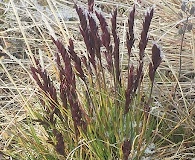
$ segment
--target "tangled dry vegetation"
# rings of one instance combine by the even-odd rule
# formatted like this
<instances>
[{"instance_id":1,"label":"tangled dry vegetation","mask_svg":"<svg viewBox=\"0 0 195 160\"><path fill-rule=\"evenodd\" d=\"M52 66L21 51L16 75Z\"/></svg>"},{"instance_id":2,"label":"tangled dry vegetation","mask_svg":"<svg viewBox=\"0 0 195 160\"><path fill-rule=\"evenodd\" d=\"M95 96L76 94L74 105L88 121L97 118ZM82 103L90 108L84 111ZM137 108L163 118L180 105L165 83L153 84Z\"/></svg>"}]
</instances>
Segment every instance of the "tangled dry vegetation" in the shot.
<instances>
[{"instance_id":1,"label":"tangled dry vegetation","mask_svg":"<svg viewBox=\"0 0 195 160\"><path fill-rule=\"evenodd\" d=\"M84 44L81 36L79 33L79 21L72 1L52 0L10 0L8 1L0 1L0 56L3 56L0 61L0 130L0 137L1 141L0 146L1 152L9 153L9 147L14 138L13 131L14 127L20 122L25 121L30 110L31 104L36 103L35 95L39 95L30 71L30 66L35 65L34 56L45 66L51 77L56 78L56 69L54 65L55 58L52 54L57 51L51 39L51 30L53 30L58 38L67 46L70 37L76 45L75 51L85 51ZM190 24L194 25L195 19L194 14L188 18L188 12L182 11L181 7L182 3L181 0L137 0L135 4L136 8L135 19L135 39L139 40L144 15L147 9L155 4L154 15L150 28L148 45L145 51L146 62L150 60L153 41L162 47L163 56L163 60L157 71L154 87L154 92L152 97L157 105L152 108L151 113L158 117L160 121L165 120L164 126L164 130L158 130L157 137L162 140L161 143L150 158L153 159L190 159L195 157L195 81L195 31L193 27L189 31L181 32L182 27ZM121 42L120 48L121 64L125 72L127 65L126 30L128 19L128 14L134 3L132 0L125 1L117 0L112 1L107 0L103 1L95 1L95 8L101 11L108 19L114 8L118 7L117 27ZM136 42L133 51L132 64L137 59L138 49ZM77 3L86 7L87 1L84 0ZM17 143L11 146L19 149L18 152L22 151L22 148L18 148ZM191 9L195 2L192 1L188 5ZM23 131L17 129L18 134L23 134ZM146 77L146 84L149 83ZM149 70L146 66L145 70ZM166 137L163 133L167 133Z\"/></svg>"}]
</instances>

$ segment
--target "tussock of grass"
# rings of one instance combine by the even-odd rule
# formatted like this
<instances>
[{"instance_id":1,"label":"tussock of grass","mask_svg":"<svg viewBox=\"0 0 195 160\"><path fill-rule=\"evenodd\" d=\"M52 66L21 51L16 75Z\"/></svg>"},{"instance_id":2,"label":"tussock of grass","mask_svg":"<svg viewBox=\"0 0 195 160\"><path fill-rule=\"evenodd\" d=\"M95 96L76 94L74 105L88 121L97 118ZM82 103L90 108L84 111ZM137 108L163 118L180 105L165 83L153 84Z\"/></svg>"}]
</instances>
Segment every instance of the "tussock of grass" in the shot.
<instances>
[{"instance_id":1,"label":"tussock of grass","mask_svg":"<svg viewBox=\"0 0 195 160\"><path fill-rule=\"evenodd\" d=\"M57 70L54 57L56 49L48 32L48 27L41 17L44 17L64 45L68 45L69 38L72 38L76 43L75 51L81 51L85 52L86 49L78 28L79 22L74 10L72 2L56 0L55 1L47 0L43 2L36 2L25 0L16 1L12 0L8 2L0 2L1 13L0 17L1 23L0 31L1 45L1 51L7 55L0 61L0 105L1 129L0 133L1 143L1 150L9 156L15 157L23 154L22 159L32 158L37 156L37 159L63 159L52 147L50 141L53 137L46 132L44 128L29 118L35 119L42 116L34 111L44 112L38 99L43 96L36 88L30 70L30 66L35 65L34 56L44 65L52 79L57 82L59 75L56 75ZM156 41L161 46L164 55L163 60L157 71L154 84L152 98L155 103L153 106L151 114L157 119L156 127L153 131L154 135L153 140L156 144L155 153L151 155L152 159L172 159L181 158L186 159L193 158L195 150L194 145L195 138L193 133L195 128L194 118L195 114L195 89L194 73L195 69L194 36L194 29L185 33L185 37L183 43L181 73L179 78L179 73L180 49L182 36L178 34L179 28L186 19L186 17L180 18L178 14L181 10L181 1L177 0L157 1L149 0L136 4L135 33L135 37L139 42L145 10L155 4L155 10L149 33L149 40L148 45L145 51L145 57L146 63L151 61L151 55L152 41ZM120 63L123 69L123 77L128 76L125 74L128 64L126 44L126 37L127 17L133 2L109 1L96 1L95 8L101 10L108 19L112 10L118 5L118 22L117 26L120 39L120 55L123 59ZM101 145L106 144L114 150L120 149L119 145L106 142L95 139L92 134L90 139L80 139L77 148L71 143L72 152L66 153L68 158L72 158L79 149L81 154L89 150L88 159L93 159L91 152L96 149L101 151ZM132 52L131 63L136 66L139 52L136 42ZM64 7L67 7L73 12L72 17L65 17L60 10ZM146 74L143 80L145 84L144 89L146 89L149 82ZM190 23L194 24L194 15L188 19ZM78 3L87 7L85 0ZM66 112L67 116L71 119L71 112ZM147 74L148 67L144 65L144 70ZM43 146L33 147L37 144L43 143ZM99 144L100 148L95 148L95 143ZM66 133L73 136L73 131ZM100 96L108 96L108 92ZM101 128L101 134L106 129ZM85 96L80 93L79 98ZM92 88L90 92L96 92ZM37 153L45 153L43 156ZM176 83L178 86L175 92ZM62 124L58 124L60 129ZM74 126L69 126L73 130ZM107 63L104 59L103 64ZM53 84L58 87L59 84ZM193 5L194 1L189 4ZM176 95L173 97L174 91ZM24 141L29 143L24 144ZM136 147L131 150L136 150ZM64 130L64 136L66 135Z\"/></svg>"}]
</instances>

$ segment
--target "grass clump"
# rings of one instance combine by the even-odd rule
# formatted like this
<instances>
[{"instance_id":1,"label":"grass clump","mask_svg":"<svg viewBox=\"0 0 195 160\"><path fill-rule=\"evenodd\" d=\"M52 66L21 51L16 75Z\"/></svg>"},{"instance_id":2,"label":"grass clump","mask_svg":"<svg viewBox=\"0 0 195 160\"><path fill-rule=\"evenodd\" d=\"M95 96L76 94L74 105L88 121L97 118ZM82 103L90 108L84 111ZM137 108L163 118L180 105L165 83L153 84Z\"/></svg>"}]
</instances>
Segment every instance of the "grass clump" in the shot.
<instances>
[{"instance_id":1,"label":"grass clump","mask_svg":"<svg viewBox=\"0 0 195 160\"><path fill-rule=\"evenodd\" d=\"M18 158L29 154L29 159L63 159L63 157L67 159L71 158L90 159L128 159L128 157L135 159L140 159L144 154L146 148L153 140L156 123L155 117L150 115L150 108L152 104L151 94L156 70L161 62L161 51L155 43L152 48L152 61L149 65L149 77L152 85L147 87L151 91L147 93L143 90L144 66L144 53L148 40L148 32L153 14L153 8L146 13L141 34L141 38L139 44L139 59L136 66L130 63L131 53L134 43L134 29L133 31L135 12L135 6L129 14L129 28L127 32L128 68L123 74L120 65L120 52L119 50L120 40L117 34L117 9L112 15L110 28L104 16L93 9L94 2L89 0L87 10L75 5L80 21L80 32L84 40L87 49L86 53L77 53L74 48L74 41L70 39L67 47L64 46L62 42L55 37L51 37L58 50L56 54L56 86L48 73L35 57L36 66L31 67L32 75L38 86L40 91L37 95L39 100L39 106L32 110L33 118L28 117L25 125L29 125L23 136L18 136L17 143L26 148L26 152L20 153L12 152ZM36 126L41 129L45 137L45 139L37 135ZM17 128L22 131L23 126Z\"/></svg>"},{"instance_id":2,"label":"grass clump","mask_svg":"<svg viewBox=\"0 0 195 160\"><path fill-rule=\"evenodd\" d=\"M54 68L55 72L51 75L40 58L30 56L33 60L34 64L31 68L32 76L38 87L36 91L36 96L34 101L28 109L27 117L13 128L14 132L14 136L9 148L5 153L16 159L126 159L140 159L146 155L148 150L152 145L165 144L169 141L173 141L177 143L178 139L174 140L169 136L178 131L180 133L184 132L182 127L179 125L172 129L166 131L166 123L156 115L152 115L150 111L159 99L154 100L152 95L155 82L155 73L161 62L161 51L158 45L154 43L151 52L152 53L151 62L147 63L145 60L145 51L148 41L148 33L154 10L153 8L147 11L143 20L142 29L138 43L138 59L136 63L132 63L132 59L133 49L135 45L134 24L136 8L134 6L128 16L128 27L126 35L127 63L126 70L121 63L120 44L120 40L117 30L117 10L114 10L109 24L104 15L93 8L95 2L88 0L88 10L75 5L76 10L80 20L80 32L85 44L85 51L81 51L76 48L76 43L73 39L69 39L69 45L64 45L62 41L53 34L51 38L57 49L55 56ZM161 131L162 138L157 137ZM150 81L146 85L144 80ZM181 140L182 136L178 135Z\"/></svg>"}]
</instances>

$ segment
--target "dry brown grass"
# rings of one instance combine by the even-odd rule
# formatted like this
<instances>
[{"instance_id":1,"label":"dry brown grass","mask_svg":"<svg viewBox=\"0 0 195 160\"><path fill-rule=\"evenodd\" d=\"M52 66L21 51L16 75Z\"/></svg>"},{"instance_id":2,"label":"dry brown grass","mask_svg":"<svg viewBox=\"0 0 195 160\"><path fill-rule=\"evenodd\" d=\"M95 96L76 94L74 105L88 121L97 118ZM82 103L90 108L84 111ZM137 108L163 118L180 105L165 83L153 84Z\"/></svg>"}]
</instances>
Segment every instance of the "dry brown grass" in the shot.
<instances>
[{"instance_id":1,"label":"dry brown grass","mask_svg":"<svg viewBox=\"0 0 195 160\"><path fill-rule=\"evenodd\" d=\"M73 3L69 1L52 0L38 1L43 7L38 8L29 0L21 0L17 1L11 0L8 2L0 2L1 12L0 18L1 24L0 30L1 46L1 50L8 55L1 60L0 75L0 116L1 120L0 125L1 150L3 150L8 146L12 139L9 131L12 126L16 125L18 121L24 120L30 105L33 101L34 89L34 84L30 76L29 70L29 66L34 63L32 57L34 55L43 59L51 73L55 76L55 69L53 65L53 55L50 53L55 53L48 31L48 27L45 22L41 20L41 14L44 15L49 24L53 29L57 36L61 37L65 44L68 42L68 38L73 38L77 43L79 51L84 49L81 38L78 34L78 22L73 8ZM137 3L136 24L136 36L139 40L139 34L141 30L142 20L142 16L147 8L155 5L155 11L150 32L150 38L148 47L146 50L146 59L149 60L150 50L153 41L161 45L164 55L164 59L158 71L158 77L156 80L154 97L159 103L156 108L167 121L170 122L170 129L173 132L181 126L185 126L185 130L180 132L183 134L183 141L176 143L172 140L166 139L168 137L161 137L161 132L157 133L160 138L164 139L167 145L158 148L154 159L187 159L195 157L194 139L195 123L195 42L194 38L195 30L190 31L185 34L184 44L182 54L182 64L181 79L178 78L181 37L178 33L178 27L185 18L179 19L178 13L180 12L181 0L146 0L141 3ZM127 24L127 15L134 1L126 1L116 0L114 1L106 0L104 1L96 1L96 6L100 8L108 17L113 8L118 7L119 11L119 32L122 40L121 56L123 60L120 64L125 66L126 51L125 44L125 28ZM61 19L58 13L59 7L68 7L73 17L65 17ZM175 98L173 96L175 87L178 82L178 85ZM135 59L138 51L135 45L134 51L133 49ZM190 22L195 23L195 17L191 17ZM43 10L47 8L51 11L48 13ZM86 4L86 0L81 1Z\"/></svg>"}]
</instances>

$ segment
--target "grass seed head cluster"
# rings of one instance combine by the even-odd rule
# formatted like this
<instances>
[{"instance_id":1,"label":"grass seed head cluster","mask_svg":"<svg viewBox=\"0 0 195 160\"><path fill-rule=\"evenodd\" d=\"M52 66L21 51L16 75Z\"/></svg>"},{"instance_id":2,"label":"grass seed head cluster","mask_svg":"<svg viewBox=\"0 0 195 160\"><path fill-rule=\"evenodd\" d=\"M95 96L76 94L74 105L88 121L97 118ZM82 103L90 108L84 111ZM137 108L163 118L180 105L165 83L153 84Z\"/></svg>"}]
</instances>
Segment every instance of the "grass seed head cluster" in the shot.
<instances>
[{"instance_id":1,"label":"grass seed head cluster","mask_svg":"<svg viewBox=\"0 0 195 160\"><path fill-rule=\"evenodd\" d=\"M182 36L180 58L180 67L175 67L181 71L179 77L175 74L168 54L162 58L162 51L158 44L170 45L166 37L160 36L158 43L152 43L152 38L159 27L156 22L161 20L154 16L160 12L158 2L147 0L147 4L156 3L156 8L149 7L143 16L138 13L139 7L139 3L131 6L131 10L127 13L127 22L124 28L122 37L119 30L121 26L119 17L121 9L125 9L125 5L121 5L109 16L98 10L93 0L88 0L88 5L83 7L78 3L74 7L78 15L79 21L78 31L83 42L79 49L79 42L73 37L71 37L63 20L57 17L53 8L57 3L47 0L47 3L52 12L52 18L57 18L55 24L52 19L49 24L47 15L41 14L45 24L51 34L48 41L46 40L39 24L35 23L35 27L44 40L48 56L43 57L43 53L39 50L39 56L32 53L31 46L20 21L14 1L10 1L12 6L27 47L26 53L31 61L30 73L21 62L1 47L3 55L7 55L20 64L34 81L36 85L30 90L33 98L26 99L22 92L21 93L3 62L1 61L2 68L22 98L22 104L25 108L25 114L18 119L14 119L15 123L11 122L6 128L7 133L3 131L1 135L8 133L11 135L6 142L3 153L15 159L103 159L144 159L144 157L148 157L156 159L160 157L170 157L174 158L180 155L180 151L187 153L191 151L193 145L194 135L189 129L193 130L193 108L194 102L187 101L183 92L181 84L182 67L181 58L183 54L183 43L188 40L183 39L189 32L193 32L193 27L192 23L194 11L194 7L186 2L181 3L181 11L180 16L182 25L179 26L179 36ZM164 87L170 80L162 71L165 67L165 62L175 77L176 81L174 96L171 91L164 95L166 88L168 91L168 86ZM135 21L139 18L143 21L139 24ZM174 114L172 108L176 108L177 114ZM156 94L156 90L161 90L161 94ZM140 28L141 32L137 33L138 25ZM172 150L178 148L177 154ZM169 32L162 34L168 36ZM59 26L59 31L54 29ZM32 3L25 1L30 5ZM154 22L156 27L152 26ZM166 30L162 26L162 30ZM50 64L46 64L49 60Z\"/></svg>"},{"instance_id":2,"label":"grass seed head cluster","mask_svg":"<svg viewBox=\"0 0 195 160\"><path fill-rule=\"evenodd\" d=\"M147 145L152 142L150 136L152 136L154 127L153 125L154 121L150 116L150 105L152 105L151 97L155 74L156 70L160 64L161 60L161 49L154 43L152 51L152 61L149 65L149 76L152 85L147 87L151 90L150 94L143 97L142 82L143 78L144 52L148 42L148 33L154 10L153 8L146 13L141 34L141 38L139 44L139 55L138 66L134 67L130 62L132 48L134 44L134 32L133 28L136 8L135 5L129 15L127 38L127 46L129 59L126 79L121 79L120 56L120 49L119 51L120 40L117 31L117 10L114 10L111 19L111 26L110 28L105 18L101 13L94 10L94 1L88 1L88 10L77 5L75 7L80 20L80 31L87 49L86 55L77 53L74 48L74 41L70 39L67 48L60 40L52 38L58 50L56 54L56 63L60 86L58 92L46 70L43 70L37 59L35 58L36 66L31 68L32 74L44 97L40 98L41 103L44 108L43 112L43 116L38 116L36 121L45 126L45 131L50 133L55 142L52 142L54 149L60 155L64 157L68 157L73 148L77 148L70 156L86 159L92 157L96 159L128 159L128 157L139 158L142 156ZM111 85L106 85L107 73L109 73L111 78ZM79 82L83 84L82 88L78 89ZM104 57L106 60L106 64L101 63ZM134 127L132 123L141 124ZM84 145L78 148L80 142ZM83 138L83 142L79 141Z\"/></svg>"}]
</instances>

